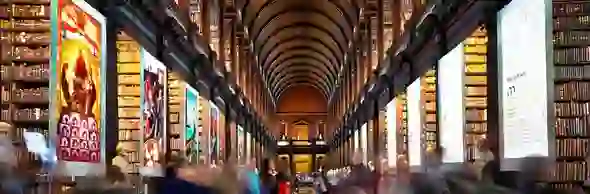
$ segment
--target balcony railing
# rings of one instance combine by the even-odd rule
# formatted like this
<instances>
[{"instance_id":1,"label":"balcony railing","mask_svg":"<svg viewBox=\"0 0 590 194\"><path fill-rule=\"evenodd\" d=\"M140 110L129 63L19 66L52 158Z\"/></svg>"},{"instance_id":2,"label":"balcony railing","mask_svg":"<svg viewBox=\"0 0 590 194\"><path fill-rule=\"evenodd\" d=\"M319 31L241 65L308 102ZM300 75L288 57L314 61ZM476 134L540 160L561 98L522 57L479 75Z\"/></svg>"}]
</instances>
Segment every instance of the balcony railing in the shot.
<instances>
[{"instance_id":1,"label":"balcony railing","mask_svg":"<svg viewBox=\"0 0 590 194\"><path fill-rule=\"evenodd\" d=\"M297 140L290 138L281 138L277 143L279 147L292 146L310 146L314 145L321 146L325 146L327 145L324 139L316 138L309 140Z\"/></svg>"}]
</instances>

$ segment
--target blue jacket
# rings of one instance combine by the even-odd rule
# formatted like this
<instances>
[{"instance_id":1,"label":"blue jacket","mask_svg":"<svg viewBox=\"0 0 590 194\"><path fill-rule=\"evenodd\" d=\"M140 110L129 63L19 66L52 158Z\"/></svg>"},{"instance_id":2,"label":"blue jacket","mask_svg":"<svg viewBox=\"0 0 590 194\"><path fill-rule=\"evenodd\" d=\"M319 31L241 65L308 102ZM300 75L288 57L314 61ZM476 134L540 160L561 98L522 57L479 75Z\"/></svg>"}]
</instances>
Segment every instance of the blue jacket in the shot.
<instances>
[{"instance_id":1,"label":"blue jacket","mask_svg":"<svg viewBox=\"0 0 590 194\"><path fill-rule=\"evenodd\" d=\"M167 170L166 177L162 180L161 184L158 188L158 194L212 194L214 193L212 189L207 187L197 185L193 183L177 178L175 173L171 172L172 171Z\"/></svg>"},{"instance_id":2,"label":"blue jacket","mask_svg":"<svg viewBox=\"0 0 590 194\"><path fill-rule=\"evenodd\" d=\"M250 194L262 194L261 191L261 186L260 182L259 177L256 172L250 171L249 171L245 174L247 175L248 183L248 189Z\"/></svg>"}]
</instances>

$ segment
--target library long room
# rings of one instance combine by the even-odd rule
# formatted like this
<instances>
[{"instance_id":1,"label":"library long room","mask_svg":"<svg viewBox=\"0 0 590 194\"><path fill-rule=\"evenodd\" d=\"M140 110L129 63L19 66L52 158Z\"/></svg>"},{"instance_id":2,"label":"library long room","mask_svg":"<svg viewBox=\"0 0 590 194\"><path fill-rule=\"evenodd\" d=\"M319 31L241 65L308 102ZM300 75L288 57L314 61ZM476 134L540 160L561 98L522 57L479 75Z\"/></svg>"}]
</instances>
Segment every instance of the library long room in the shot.
<instances>
[{"instance_id":1,"label":"library long room","mask_svg":"<svg viewBox=\"0 0 590 194\"><path fill-rule=\"evenodd\" d=\"M407 181L408 187L424 182L435 172L450 180L456 171L472 175L463 185L489 183L501 190L528 193L533 190L556 193L590 192L590 92L590 33L590 2L563 0L449 1L403 0L336 1L244 0L229 1L195 0L134 1L107 3L96 0L0 0L0 155L0 166L10 170L0 170L0 193L43 194L89 193L93 189L111 193L120 188L127 193L167 193L179 188L165 180L179 180L218 191L225 191L238 185L205 184L203 179L226 180L229 168L261 176L265 188L277 188L279 193L340 193L340 186L351 187L361 180L375 180L357 176L370 172L381 180L395 177ZM401 190L395 185L378 182L352 188L374 194L380 189ZM465 194L459 189L449 185L449 193Z\"/></svg>"}]
</instances>

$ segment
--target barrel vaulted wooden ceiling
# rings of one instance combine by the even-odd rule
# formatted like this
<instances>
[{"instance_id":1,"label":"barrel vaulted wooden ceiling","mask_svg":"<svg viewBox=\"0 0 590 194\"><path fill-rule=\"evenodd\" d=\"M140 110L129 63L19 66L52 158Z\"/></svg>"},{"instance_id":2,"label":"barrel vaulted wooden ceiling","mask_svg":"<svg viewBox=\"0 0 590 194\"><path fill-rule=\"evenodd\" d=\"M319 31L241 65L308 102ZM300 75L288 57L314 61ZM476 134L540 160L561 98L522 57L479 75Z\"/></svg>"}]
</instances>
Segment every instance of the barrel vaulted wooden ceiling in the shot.
<instances>
[{"instance_id":1,"label":"barrel vaulted wooden ceiling","mask_svg":"<svg viewBox=\"0 0 590 194\"><path fill-rule=\"evenodd\" d=\"M253 44L253 49L263 75L274 98L278 99L285 90L295 85L308 85L319 89L327 99L335 89L341 64L343 64L344 56L353 38L353 27L358 21L358 13L351 0L247 0L241 10L243 24L248 28L248 35Z\"/></svg>"}]
</instances>

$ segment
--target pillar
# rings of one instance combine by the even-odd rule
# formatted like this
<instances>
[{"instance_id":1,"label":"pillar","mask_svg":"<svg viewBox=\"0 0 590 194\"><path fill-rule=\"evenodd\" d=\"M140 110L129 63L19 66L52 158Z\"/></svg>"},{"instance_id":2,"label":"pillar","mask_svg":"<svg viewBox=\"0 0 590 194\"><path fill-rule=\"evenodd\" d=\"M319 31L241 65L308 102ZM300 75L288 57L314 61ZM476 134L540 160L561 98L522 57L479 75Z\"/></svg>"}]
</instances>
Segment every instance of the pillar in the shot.
<instances>
[{"instance_id":1,"label":"pillar","mask_svg":"<svg viewBox=\"0 0 590 194\"><path fill-rule=\"evenodd\" d=\"M372 134L368 134L373 136L373 140L372 144L373 148L373 157L372 159L377 168L380 164L379 158L381 150L385 149L380 145L383 145L381 135L380 109L378 100L373 101L373 111Z\"/></svg>"},{"instance_id":2,"label":"pillar","mask_svg":"<svg viewBox=\"0 0 590 194\"><path fill-rule=\"evenodd\" d=\"M107 81L104 86L106 91L106 97L105 101L110 103L105 106L105 121L104 119L106 129L111 129L109 130L104 130L106 149L105 165L112 165L112 159L117 156L116 149L119 137L118 128L118 89L117 56L118 54L116 46L117 35L119 30L115 21L111 21L115 18L109 11L105 11L99 8L103 12L105 12L107 21L106 32L107 30L106 39L107 43L105 48L107 53L106 60L106 70L107 74L105 76Z\"/></svg>"}]
</instances>

